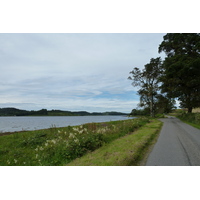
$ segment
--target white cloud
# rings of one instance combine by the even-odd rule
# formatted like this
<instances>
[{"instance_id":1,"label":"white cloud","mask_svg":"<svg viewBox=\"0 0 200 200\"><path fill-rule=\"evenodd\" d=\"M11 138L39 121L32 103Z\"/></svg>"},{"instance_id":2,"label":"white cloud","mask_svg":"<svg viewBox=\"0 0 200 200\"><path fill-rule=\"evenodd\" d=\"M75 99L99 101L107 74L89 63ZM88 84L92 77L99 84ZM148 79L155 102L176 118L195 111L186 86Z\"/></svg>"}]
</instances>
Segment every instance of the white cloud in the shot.
<instances>
[{"instance_id":1,"label":"white cloud","mask_svg":"<svg viewBox=\"0 0 200 200\"><path fill-rule=\"evenodd\" d=\"M57 107L64 109L66 108L70 110L74 109L81 110L84 106L89 110L105 110L109 109L129 111L135 106L136 102L130 101L130 94L138 89L131 86L131 81L127 80L129 73L134 67L138 67L142 68L154 56L158 57L157 48L162 39L163 34L0 34L0 56L1 60L0 101L1 105L7 105L12 103L16 105L24 105L24 109L29 107L36 108L43 106L53 109ZM138 100L138 97L133 98Z\"/></svg>"}]
</instances>

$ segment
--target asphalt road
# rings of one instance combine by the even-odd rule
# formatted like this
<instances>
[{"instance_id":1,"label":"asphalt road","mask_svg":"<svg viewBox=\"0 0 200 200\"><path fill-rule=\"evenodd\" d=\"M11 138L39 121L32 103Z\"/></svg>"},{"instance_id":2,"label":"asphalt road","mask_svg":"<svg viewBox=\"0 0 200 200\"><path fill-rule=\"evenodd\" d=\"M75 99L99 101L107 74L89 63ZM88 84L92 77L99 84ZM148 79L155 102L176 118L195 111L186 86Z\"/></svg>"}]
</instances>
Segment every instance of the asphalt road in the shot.
<instances>
[{"instance_id":1,"label":"asphalt road","mask_svg":"<svg viewBox=\"0 0 200 200\"><path fill-rule=\"evenodd\" d=\"M158 139L155 145L146 162L146 166L200 166L200 130L193 127L182 122L178 119L174 117L169 117L164 119L159 119L164 123Z\"/></svg>"}]
</instances>

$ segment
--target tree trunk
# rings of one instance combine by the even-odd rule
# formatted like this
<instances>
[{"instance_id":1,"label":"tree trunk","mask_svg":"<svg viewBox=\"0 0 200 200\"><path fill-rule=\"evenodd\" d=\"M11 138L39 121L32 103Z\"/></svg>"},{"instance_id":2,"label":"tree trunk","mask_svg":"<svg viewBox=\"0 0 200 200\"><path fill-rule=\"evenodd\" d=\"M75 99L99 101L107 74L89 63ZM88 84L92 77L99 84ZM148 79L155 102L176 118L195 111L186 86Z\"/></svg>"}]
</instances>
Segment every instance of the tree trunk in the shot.
<instances>
[{"instance_id":1,"label":"tree trunk","mask_svg":"<svg viewBox=\"0 0 200 200\"><path fill-rule=\"evenodd\" d=\"M192 113L192 107L188 107L188 113Z\"/></svg>"},{"instance_id":2,"label":"tree trunk","mask_svg":"<svg viewBox=\"0 0 200 200\"><path fill-rule=\"evenodd\" d=\"M191 99L191 94L188 94L187 105L188 109L188 113L192 113Z\"/></svg>"},{"instance_id":3,"label":"tree trunk","mask_svg":"<svg viewBox=\"0 0 200 200\"><path fill-rule=\"evenodd\" d=\"M153 99L153 95L151 93L150 106L150 116L153 117L154 117L154 110L153 106L154 104Z\"/></svg>"}]
</instances>

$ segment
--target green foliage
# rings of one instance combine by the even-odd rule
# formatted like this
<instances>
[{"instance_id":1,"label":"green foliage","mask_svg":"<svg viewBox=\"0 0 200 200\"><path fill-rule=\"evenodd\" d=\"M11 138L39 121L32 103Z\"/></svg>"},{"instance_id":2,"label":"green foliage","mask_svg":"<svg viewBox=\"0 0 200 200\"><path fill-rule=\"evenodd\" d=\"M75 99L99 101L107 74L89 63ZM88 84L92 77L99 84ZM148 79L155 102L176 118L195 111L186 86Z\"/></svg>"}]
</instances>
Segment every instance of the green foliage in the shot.
<instances>
[{"instance_id":1,"label":"green foliage","mask_svg":"<svg viewBox=\"0 0 200 200\"><path fill-rule=\"evenodd\" d=\"M38 133L33 136L29 136L31 137L26 138L23 140L22 141L20 144L22 146L30 146L35 147L35 146L43 144L45 141L46 140L45 137L47 134L43 133Z\"/></svg>"},{"instance_id":2,"label":"green foliage","mask_svg":"<svg viewBox=\"0 0 200 200\"><path fill-rule=\"evenodd\" d=\"M154 117L156 113L159 113L170 112L173 107L175 102L171 99L170 99L166 96L162 95L159 93L160 89L161 79L163 71L161 58L160 57L156 58L157 59L152 58L149 63L145 65L143 70L142 71L138 68L134 68L130 73L132 77L127 78L131 80L133 80L132 85L135 86L140 86L140 89L138 90L138 94L140 97L140 102L139 106L144 108L144 110L132 110L132 115L136 115L145 114L147 110L151 116Z\"/></svg>"},{"instance_id":3,"label":"green foliage","mask_svg":"<svg viewBox=\"0 0 200 200\"><path fill-rule=\"evenodd\" d=\"M33 131L17 133L10 135L0 136L0 165L12 165L10 166L16 165L21 166L23 165L30 166L34 165L39 166L63 165L77 158L82 156L88 152L91 152L105 144L109 143L118 138L129 134L138 128L149 122L148 118L143 117L143 118L132 119L128 120L111 122L101 123L90 123L79 126L72 127L70 126L64 128L60 128L52 127L50 129Z\"/></svg>"},{"instance_id":4,"label":"green foliage","mask_svg":"<svg viewBox=\"0 0 200 200\"><path fill-rule=\"evenodd\" d=\"M184 121L185 121L195 124L200 125L200 113L187 113L183 112L177 116L179 118Z\"/></svg>"},{"instance_id":5,"label":"green foliage","mask_svg":"<svg viewBox=\"0 0 200 200\"><path fill-rule=\"evenodd\" d=\"M176 103L174 99L166 97L168 96L163 94L161 95L162 94L158 94L157 96L156 94L155 109L157 114L169 113L172 112L172 111L175 107L176 109L175 104Z\"/></svg>"},{"instance_id":6,"label":"green foliage","mask_svg":"<svg viewBox=\"0 0 200 200\"><path fill-rule=\"evenodd\" d=\"M70 166L120 166L139 165L141 160L144 158L150 146L152 145L156 138L162 125L162 122L154 119L149 123L143 126L139 129L135 131L134 130L134 134L125 135L124 137L119 138L104 146L88 154L87 154L80 158L78 158L68 164Z\"/></svg>"},{"instance_id":7,"label":"green foliage","mask_svg":"<svg viewBox=\"0 0 200 200\"><path fill-rule=\"evenodd\" d=\"M165 115L163 114L157 114L156 113L155 118L165 118Z\"/></svg>"},{"instance_id":8,"label":"green foliage","mask_svg":"<svg viewBox=\"0 0 200 200\"><path fill-rule=\"evenodd\" d=\"M149 115L149 109L148 108L146 109L133 109L130 114L131 116L135 116L140 115L138 116L145 115L145 116Z\"/></svg>"},{"instance_id":9,"label":"green foliage","mask_svg":"<svg viewBox=\"0 0 200 200\"><path fill-rule=\"evenodd\" d=\"M169 97L176 98L180 101L182 108L188 108L188 112L192 113L192 108L199 107L200 105L200 45L200 34L190 33L186 34L176 33L174 34L166 34L163 41L159 47L159 52L164 51L167 56L164 61L163 64L164 73L161 79L163 83L162 88L162 92L166 92Z\"/></svg>"}]
</instances>

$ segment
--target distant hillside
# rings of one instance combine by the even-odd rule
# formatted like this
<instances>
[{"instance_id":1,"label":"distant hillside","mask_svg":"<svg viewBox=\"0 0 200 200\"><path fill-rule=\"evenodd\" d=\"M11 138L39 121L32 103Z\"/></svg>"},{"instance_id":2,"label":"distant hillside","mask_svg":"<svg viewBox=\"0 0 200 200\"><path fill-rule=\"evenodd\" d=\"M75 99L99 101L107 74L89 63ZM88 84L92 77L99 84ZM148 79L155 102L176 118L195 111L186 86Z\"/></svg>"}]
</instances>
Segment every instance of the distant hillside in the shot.
<instances>
[{"instance_id":1,"label":"distant hillside","mask_svg":"<svg viewBox=\"0 0 200 200\"><path fill-rule=\"evenodd\" d=\"M55 110L51 110L43 109L36 111L32 111L22 110L15 108L0 108L0 116L91 116L108 115L127 115L127 113L115 112L102 112L104 113L96 112L90 113L86 111L79 111L73 112L69 111Z\"/></svg>"}]
</instances>

